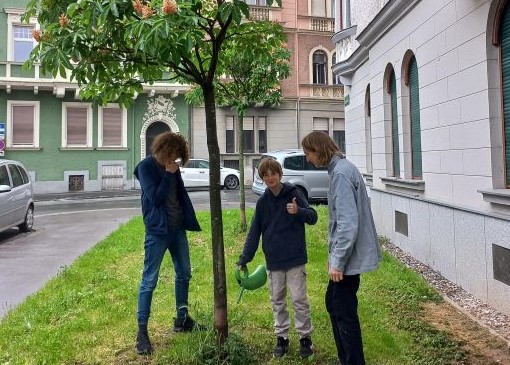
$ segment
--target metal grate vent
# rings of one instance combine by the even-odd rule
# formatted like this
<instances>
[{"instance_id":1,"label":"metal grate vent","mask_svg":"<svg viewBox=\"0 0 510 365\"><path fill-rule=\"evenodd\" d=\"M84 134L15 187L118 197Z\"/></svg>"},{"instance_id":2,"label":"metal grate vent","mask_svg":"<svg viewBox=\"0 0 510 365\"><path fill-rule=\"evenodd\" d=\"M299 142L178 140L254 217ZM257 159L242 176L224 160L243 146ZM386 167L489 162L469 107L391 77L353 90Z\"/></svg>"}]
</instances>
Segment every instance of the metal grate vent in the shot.
<instances>
[{"instance_id":1,"label":"metal grate vent","mask_svg":"<svg viewBox=\"0 0 510 365\"><path fill-rule=\"evenodd\" d=\"M83 191L84 189L84 175L69 175L69 191Z\"/></svg>"},{"instance_id":2,"label":"metal grate vent","mask_svg":"<svg viewBox=\"0 0 510 365\"><path fill-rule=\"evenodd\" d=\"M492 245L493 265L493 274L495 279L507 285L510 285L510 249L508 249L494 244Z\"/></svg>"},{"instance_id":3,"label":"metal grate vent","mask_svg":"<svg viewBox=\"0 0 510 365\"><path fill-rule=\"evenodd\" d=\"M406 236L408 236L408 215L404 213L397 211L395 211L395 231L402 234Z\"/></svg>"}]
</instances>

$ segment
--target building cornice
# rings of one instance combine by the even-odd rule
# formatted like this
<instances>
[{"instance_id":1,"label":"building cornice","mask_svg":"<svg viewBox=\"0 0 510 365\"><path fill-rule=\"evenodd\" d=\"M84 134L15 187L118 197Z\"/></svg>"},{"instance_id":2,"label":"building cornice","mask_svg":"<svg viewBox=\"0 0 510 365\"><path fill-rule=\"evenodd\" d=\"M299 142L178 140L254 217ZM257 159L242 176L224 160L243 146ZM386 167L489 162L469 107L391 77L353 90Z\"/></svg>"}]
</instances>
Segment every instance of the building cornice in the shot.
<instances>
[{"instance_id":1,"label":"building cornice","mask_svg":"<svg viewBox=\"0 0 510 365\"><path fill-rule=\"evenodd\" d=\"M342 62L336 64L332 66L332 70L334 74L341 76L341 80L340 80L343 85L351 86L351 77L358 67L367 61L369 57L369 53L367 48L363 46L359 46L352 54L348 59Z\"/></svg>"},{"instance_id":2,"label":"building cornice","mask_svg":"<svg viewBox=\"0 0 510 365\"><path fill-rule=\"evenodd\" d=\"M349 58L342 62L335 64L332 68L333 73L341 76L341 82L345 85L350 86L353 73L369 58L369 49L409 12L420 0L390 0L381 10L368 25L355 39L359 43L359 47L355 50ZM332 39L335 44L347 37L352 35L352 27L351 27L335 34Z\"/></svg>"},{"instance_id":3,"label":"building cornice","mask_svg":"<svg viewBox=\"0 0 510 365\"><path fill-rule=\"evenodd\" d=\"M409 13L409 11L422 0L390 0L373 19L370 23L355 39L363 46L369 48L382 37L396 24Z\"/></svg>"},{"instance_id":4,"label":"building cornice","mask_svg":"<svg viewBox=\"0 0 510 365\"><path fill-rule=\"evenodd\" d=\"M357 25L355 25L348 28L342 30L334 34L331 38L333 43L337 43L346 38L355 34L356 34Z\"/></svg>"},{"instance_id":5,"label":"building cornice","mask_svg":"<svg viewBox=\"0 0 510 365\"><path fill-rule=\"evenodd\" d=\"M3 9L6 14L21 15L23 15L26 11L26 9L20 8L4 7Z\"/></svg>"}]
</instances>

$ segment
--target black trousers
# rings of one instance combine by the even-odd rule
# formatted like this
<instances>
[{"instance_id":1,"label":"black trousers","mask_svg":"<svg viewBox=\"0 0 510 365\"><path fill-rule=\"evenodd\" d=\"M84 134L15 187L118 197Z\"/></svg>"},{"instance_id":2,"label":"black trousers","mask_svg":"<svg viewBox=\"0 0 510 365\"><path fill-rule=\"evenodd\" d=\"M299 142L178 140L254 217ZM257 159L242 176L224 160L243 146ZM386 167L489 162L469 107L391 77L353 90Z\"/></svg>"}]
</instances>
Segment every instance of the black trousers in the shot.
<instances>
[{"instance_id":1,"label":"black trousers","mask_svg":"<svg viewBox=\"0 0 510 365\"><path fill-rule=\"evenodd\" d=\"M360 275L354 275L348 276L344 275L342 281L338 282L329 281L325 297L326 307L329 314L331 322L339 359L343 365L365 365L361 331L357 309L358 305L357 294L360 282Z\"/></svg>"}]
</instances>

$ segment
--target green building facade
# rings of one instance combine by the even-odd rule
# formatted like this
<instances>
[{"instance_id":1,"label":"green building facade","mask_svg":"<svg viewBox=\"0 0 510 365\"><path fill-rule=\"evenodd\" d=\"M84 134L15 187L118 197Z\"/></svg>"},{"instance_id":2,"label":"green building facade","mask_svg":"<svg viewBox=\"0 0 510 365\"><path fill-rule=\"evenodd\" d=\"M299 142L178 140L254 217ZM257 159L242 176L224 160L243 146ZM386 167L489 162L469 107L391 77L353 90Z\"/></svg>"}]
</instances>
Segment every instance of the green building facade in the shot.
<instances>
[{"instance_id":1,"label":"green building facade","mask_svg":"<svg viewBox=\"0 0 510 365\"><path fill-rule=\"evenodd\" d=\"M144 87L144 92L138 96L127 110L114 103L102 107L80 99L78 85L69 79L48 77L40 74L38 65L27 71L21 67L35 44L31 31L37 28L35 21L30 24L22 23L20 19L28 0L3 0L0 6L0 140L0 158L19 160L28 168L36 193L75 191L93 191L111 189L127 189L138 188L132 173L135 165L146 156L154 136L166 130L178 132L190 139L190 109L183 98L188 86L175 84L160 84Z\"/></svg>"}]
</instances>

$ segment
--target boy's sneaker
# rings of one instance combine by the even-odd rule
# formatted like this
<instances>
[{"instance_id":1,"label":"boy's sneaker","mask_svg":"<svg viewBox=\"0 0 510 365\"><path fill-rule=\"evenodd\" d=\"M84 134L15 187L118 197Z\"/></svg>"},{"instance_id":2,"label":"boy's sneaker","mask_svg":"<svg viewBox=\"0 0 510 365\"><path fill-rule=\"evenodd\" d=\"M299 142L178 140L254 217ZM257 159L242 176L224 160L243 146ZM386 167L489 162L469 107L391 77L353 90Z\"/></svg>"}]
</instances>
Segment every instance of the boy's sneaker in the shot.
<instances>
[{"instance_id":1,"label":"boy's sneaker","mask_svg":"<svg viewBox=\"0 0 510 365\"><path fill-rule=\"evenodd\" d=\"M137 334L136 343L136 348L137 354L142 355L142 354L149 355L152 353L152 348L150 340L148 334L148 332L146 331L139 330Z\"/></svg>"},{"instance_id":2,"label":"boy's sneaker","mask_svg":"<svg viewBox=\"0 0 510 365\"><path fill-rule=\"evenodd\" d=\"M289 339L284 338L278 335L277 340L276 347L275 347L273 355L278 358L282 357L288 352L289 344Z\"/></svg>"},{"instance_id":3,"label":"boy's sneaker","mask_svg":"<svg viewBox=\"0 0 510 365\"><path fill-rule=\"evenodd\" d=\"M308 358L314 354L313 349L313 345L310 337L305 337L300 339L300 355L302 359Z\"/></svg>"},{"instance_id":4,"label":"boy's sneaker","mask_svg":"<svg viewBox=\"0 0 510 365\"><path fill-rule=\"evenodd\" d=\"M198 331L202 331L206 330L206 327L202 325L197 323L188 315L183 318L175 318L174 320L174 324L173 331L176 332L185 332Z\"/></svg>"}]
</instances>

